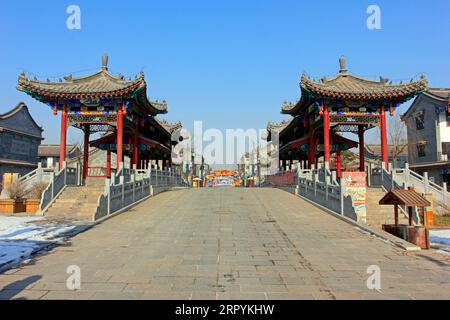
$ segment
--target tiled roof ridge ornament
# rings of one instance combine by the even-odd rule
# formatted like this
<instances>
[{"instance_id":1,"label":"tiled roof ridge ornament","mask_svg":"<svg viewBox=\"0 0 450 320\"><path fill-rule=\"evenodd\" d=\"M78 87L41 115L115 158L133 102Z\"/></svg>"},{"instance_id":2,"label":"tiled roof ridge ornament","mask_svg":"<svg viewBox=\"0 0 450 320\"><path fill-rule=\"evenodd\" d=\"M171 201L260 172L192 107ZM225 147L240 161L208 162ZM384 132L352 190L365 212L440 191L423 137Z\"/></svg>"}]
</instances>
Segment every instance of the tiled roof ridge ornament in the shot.
<instances>
[{"instance_id":1,"label":"tiled roof ridge ornament","mask_svg":"<svg viewBox=\"0 0 450 320\"><path fill-rule=\"evenodd\" d=\"M155 118L158 123L169 132L172 133L176 131L177 130L182 128L182 124L181 121L178 120L177 122L171 122L165 119L162 119L157 117Z\"/></svg>"},{"instance_id":2,"label":"tiled roof ridge ornament","mask_svg":"<svg viewBox=\"0 0 450 320\"><path fill-rule=\"evenodd\" d=\"M380 83L385 84L387 84L389 81L389 79L387 78L382 77L384 76L380 76Z\"/></svg>"},{"instance_id":3,"label":"tiled roof ridge ornament","mask_svg":"<svg viewBox=\"0 0 450 320\"><path fill-rule=\"evenodd\" d=\"M282 108L286 109L291 108L292 108L294 104L293 103L288 101L284 101L282 104Z\"/></svg>"},{"instance_id":4,"label":"tiled roof ridge ornament","mask_svg":"<svg viewBox=\"0 0 450 320\"><path fill-rule=\"evenodd\" d=\"M348 69L347 71L347 59L343 54L339 59L340 69L339 73L347 73Z\"/></svg>"},{"instance_id":5,"label":"tiled roof ridge ornament","mask_svg":"<svg viewBox=\"0 0 450 320\"><path fill-rule=\"evenodd\" d=\"M109 58L107 54L103 54L102 57L102 65L101 69L107 71L108 69L108 64Z\"/></svg>"}]
</instances>

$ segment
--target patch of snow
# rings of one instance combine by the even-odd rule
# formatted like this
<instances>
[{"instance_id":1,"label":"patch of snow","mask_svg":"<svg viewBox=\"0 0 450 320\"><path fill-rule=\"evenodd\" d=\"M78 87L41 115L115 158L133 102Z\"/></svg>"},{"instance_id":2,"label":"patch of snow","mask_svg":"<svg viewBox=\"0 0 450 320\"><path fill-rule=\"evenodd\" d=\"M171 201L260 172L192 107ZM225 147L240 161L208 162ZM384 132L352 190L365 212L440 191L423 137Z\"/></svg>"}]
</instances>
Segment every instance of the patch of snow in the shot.
<instances>
[{"instance_id":1,"label":"patch of snow","mask_svg":"<svg viewBox=\"0 0 450 320\"><path fill-rule=\"evenodd\" d=\"M60 243L74 231L77 226L68 224L58 224L54 222L46 222L44 218L40 217L18 217L0 216L0 272L1 272L12 266L29 259L32 254L50 247L55 244Z\"/></svg>"},{"instance_id":2,"label":"patch of snow","mask_svg":"<svg viewBox=\"0 0 450 320\"><path fill-rule=\"evenodd\" d=\"M432 244L438 244L450 246L450 230L431 230L430 233L430 240Z\"/></svg>"}]
</instances>

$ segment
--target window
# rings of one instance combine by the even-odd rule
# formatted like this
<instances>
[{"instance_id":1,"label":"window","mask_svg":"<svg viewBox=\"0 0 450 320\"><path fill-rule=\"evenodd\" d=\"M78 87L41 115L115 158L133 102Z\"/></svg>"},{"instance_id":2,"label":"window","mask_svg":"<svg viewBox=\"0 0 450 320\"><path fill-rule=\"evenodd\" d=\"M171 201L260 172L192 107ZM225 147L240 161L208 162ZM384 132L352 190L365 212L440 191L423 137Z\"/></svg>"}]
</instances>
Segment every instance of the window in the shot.
<instances>
[{"instance_id":1,"label":"window","mask_svg":"<svg viewBox=\"0 0 450 320\"><path fill-rule=\"evenodd\" d=\"M45 157L41 157L41 160L40 161L43 168L47 168L47 158Z\"/></svg>"},{"instance_id":2,"label":"window","mask_svg":"<svg viewBox=\"0 0 450 320\"><path fill-rule=\"evenodd\" d=\"M425 129L424 128L424 114L422 113L415 116L417 117L415 117L416 123L416 129L419 130Z\"/></svg>"},{"instance_id":3,"label":"window","mask_svg":"<svg viewBox=\"0 0 450 320\"><path fill-rule=\"evenodd\" d=\"M425 157L426 155L425 148L426 150L426 144L424 143L419 143L417 146L418 157Z\"/></svg>"}]
</instances>

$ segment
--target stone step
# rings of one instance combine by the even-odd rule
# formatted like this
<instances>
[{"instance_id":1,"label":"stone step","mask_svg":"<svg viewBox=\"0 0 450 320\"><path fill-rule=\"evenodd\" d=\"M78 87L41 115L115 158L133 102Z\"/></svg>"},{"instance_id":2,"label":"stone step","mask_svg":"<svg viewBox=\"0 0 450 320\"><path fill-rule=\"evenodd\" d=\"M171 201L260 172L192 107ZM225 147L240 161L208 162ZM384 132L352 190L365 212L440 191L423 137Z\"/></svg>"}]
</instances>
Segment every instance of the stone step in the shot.
<instances>
[{"instance_id":1,"label":"stone step","mask_svg":"<svg viewBox=\"0 0 450 320\"><path fill-rule=\"evenodd\" d=\"M73 199L78 198L98 195L103 193L103 191L102 191L95 190L88 192L77 192L69 193L63 192L58 199Z\"/></svg>"},{"instance_id":2,"label":"stone step","mask_svg":"<svg viewBox=\"0 0 450 320\"><path fill-rule=\"evenodd\" d=\"M104 193L104 180L102 184L92 186L76 187L67 187L64 191L52 205L44 215L51 217L66 218L77 220L87 220L91 221L96 210L99 197Z\"/></svg>"},{"instance_id":3,"label":"stone step","mask_svg":"<svg viewBox=\"0 0 450 320\"><path fill-rule=\"evenodd\" d=\"M380 199L387 193L382 192L384 193L376 194L369 194L371 193L367 194L366 192L366 197L370 199Z\"/></svg>"},{"instance_id":4,"label":"stone step","mask_svg":"<svg viewBox=\"0 0 450 320\"><path fill-rule=\"evenodd\" d=\"M97 204L97 200L94 202L76 202L68 204L68 203L55 202L52 206L53 207L58 207L69 208L74 207L74 208L86 206L89 207L96 206Z\"/></svg>"},{"instance_id":5,"label":"stone step","mask_svg":"<svg viewBox=\"0 0 450 320\"><path fill-rule=\"evenodd\" d=\"M93 220L94 212L89 212L91 213L83 214L77 214L76 217L78 220L84 220L89 221Z\"/></svg>"},{"instance_id":6,"label":"stone step","mask_svg":"<svg viewBox=\"0 0 450 320\"><path fill-rule=\"evenodd\" d=\"M83 194L87 194L103 192L105 191L104 188L94 188L96 189L91 188L90 189L76 190L67 190L67 192L63 192L67 195L71 196Z\"/></svg>"},{"instance_id":7,"label":"stone step","mask_svg":"<svg viewBox=\"0 0 450 320\"><path fill-rule=\"evenodd\" d=\"M394 210L392 206L379 205L379 201L384 197L386 193L380 188L368 188L366 195L367 224L376 228L381 229L383 224L393 224L395 221L394 214ZM401 213L399 213L399 223L407 223L408 219Z\"/></svg>"},{"instance_id":8,"label":"stone step","mask_svg":"<svg viewBox=\"0 0 450 320\"><path fill-rule=\"evenodd\" d=\"M59 203L64 203L68 204L75 203L92 203L97 202L98 199L101 194L102 193L95 195L84 196L71 199L72 198L65 197L67 198L57 199L58 204Z\"/></svg>"},{"instance_id":9,"label":"stone step","mask_svg":"<svg viewBox=\"0 0 450 320\"><path fill-rule=\"evenodd\" d=\"M95 212L95 210L94 209L90 210L81 210L83 211L77 210L69 210L71 211L65 210L64 211L58 210L52 210L50 208L46 214L46 216L53 217L61 217L70 218L78 220L91 220L92 217ZM89 219L84 219L84 218L88 218Z\"/></svg>"},{"instance_id":10,"label":"stone step","mask_svg":"<svg viewBox=\"0 0 450 320\"><path fill-rule=\"evenodd\" d=\"M105 184L105 179L103 178L87 178L85 182L85 186L90 187L99 187L104 188Z\"/></svg>"},{"instance_id":11,"label":"stone step","mask_svg":"<svg viewBox=\"0 0 450 320\"><path fill-rule=\"evenodd\" d=\"M50 208L46 213L46 216L55 217L65 217L72 218L76 217L76 213L71 211L64 210L58 210Z\"/></svg>"},{"instance_id":12,"label":"stone step","mask_svg":"<svg viewBox=\"0 0 450 320\"><path fill-rule=\"evenodd\" d=\"M97 202L93 203L86 203L79 206L79 208L87 208L91 209L92 208L96 208L97 206Z\"/></svg>"},{"instance_id":13,"label":"stone step","mask_svg":"<svg viewBox=\"0 0 450 320\"><path fill-rule=\"evenodd\" d=\"M79 200L78 199L64 198L63 199L59 198L55 201L55 205L56 203L63 204L70 204L79 202Z\"/></svg>"},{"instance_id":14,"label":"stone step","mask_svg":"<svg viewBox=\"0 0 450 320\"><path fill-rule=\"evenodd\" d=\"M386 206L376 205L367 205L366 203L366 208L372 210L377 210L381 211L392 212L392 213L394 212L393 208L386 208Z\"/></svg>"}]
</instances>

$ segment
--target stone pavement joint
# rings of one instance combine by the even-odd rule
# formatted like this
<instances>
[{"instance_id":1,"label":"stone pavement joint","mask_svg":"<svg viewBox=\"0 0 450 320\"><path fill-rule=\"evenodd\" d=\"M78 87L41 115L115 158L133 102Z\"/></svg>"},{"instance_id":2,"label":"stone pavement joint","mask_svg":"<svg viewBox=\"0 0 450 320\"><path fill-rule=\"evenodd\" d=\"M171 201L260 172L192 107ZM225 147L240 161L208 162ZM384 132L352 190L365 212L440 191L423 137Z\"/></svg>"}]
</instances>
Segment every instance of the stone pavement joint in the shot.
<instances>
[{"instance_id":1,"label":"stone pavement joint","mask_svg":"<svg viewBox=\"0 0 450 320\"><path fill-rule=\"evenodd\" d=\"M57 247L46 254L36 257L34 264L24 265L0 274L0 299L196 299L253 299L261 300L274 299L426 299L431 298L450 299L450 258L431 251L407 252L360 231L353 226L326 213L302 199L278 189L264 189L215 188L211 189L188 189L160 194L141 203L132 210L105 221L91 229L72 238L70 247ZM68 265L78 265L81 271L81 290L73 291L67 290L66 283L69 276L66 272ZM367 268L372 265L380 266L381 273L381 293L367 288Z\"/></svg>"}]
</instances>

